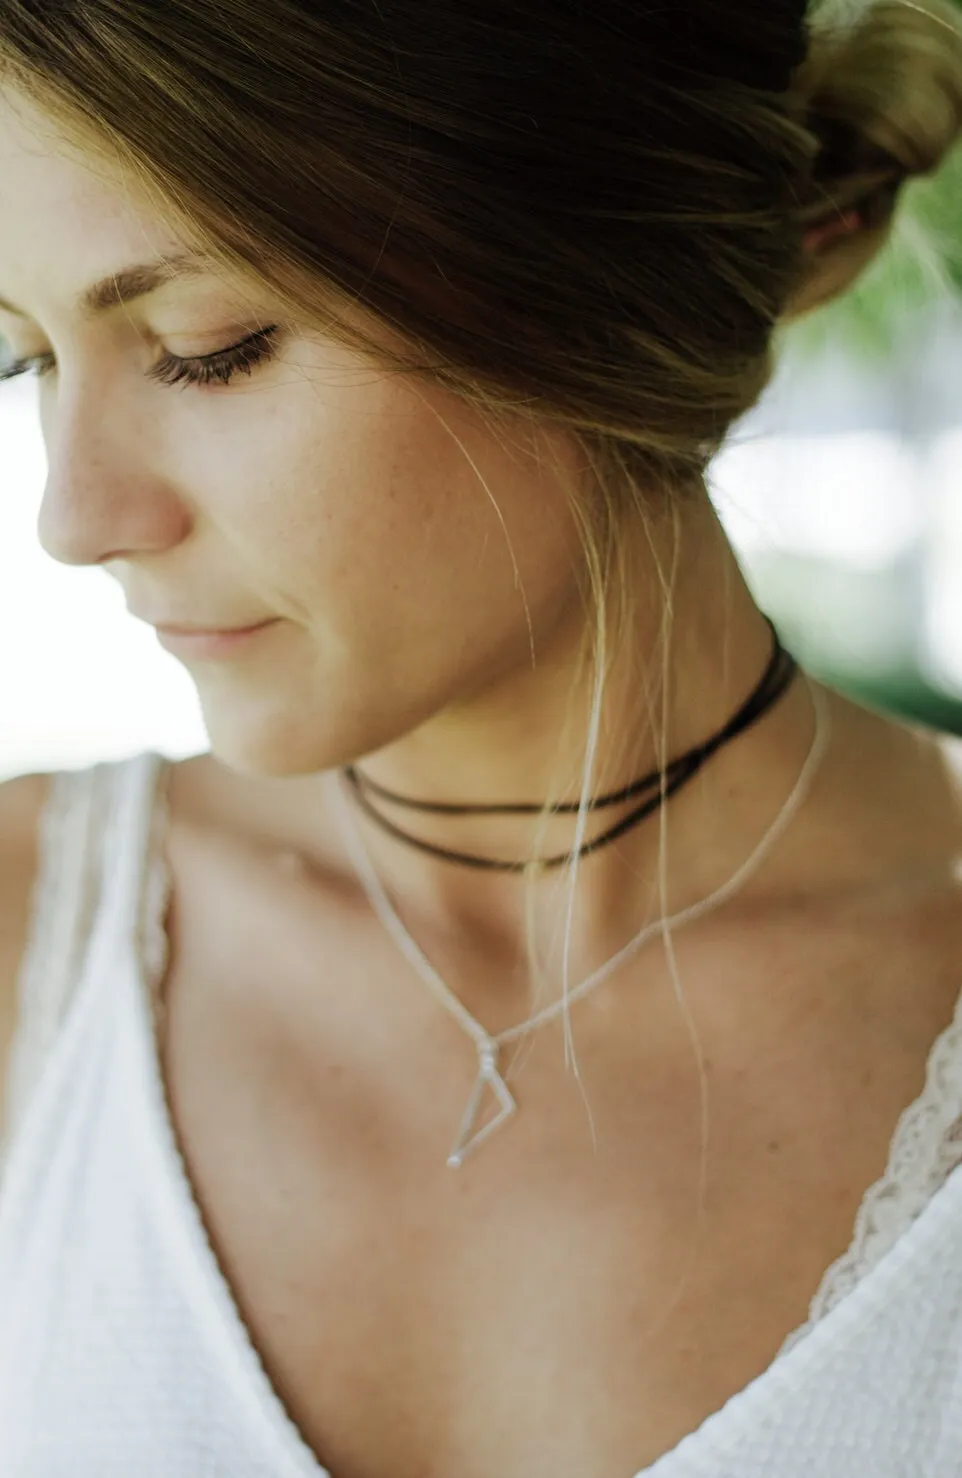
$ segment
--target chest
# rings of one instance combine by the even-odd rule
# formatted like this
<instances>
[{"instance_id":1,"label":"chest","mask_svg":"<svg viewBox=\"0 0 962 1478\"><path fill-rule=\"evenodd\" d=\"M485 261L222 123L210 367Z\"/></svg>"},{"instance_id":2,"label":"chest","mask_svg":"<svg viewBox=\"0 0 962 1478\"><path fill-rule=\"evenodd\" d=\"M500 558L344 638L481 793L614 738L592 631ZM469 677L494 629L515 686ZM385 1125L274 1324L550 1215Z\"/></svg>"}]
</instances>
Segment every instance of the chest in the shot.
<instances>
[{"instance_id":1,"label":"chest","mask_svg":"<svg viewBox=\"0 0 962 1478\"><path fill-rule=\"evenodd\" d=\"M297 908L284 913L262 888L239 900L236 877L222 897L209 867L201 888L185 855L169 926L172 946L161 1054L172 1120L210 1237L269 1378L305 1438L335 1478L491 1478L551 1471L560 1478L633 1478L768 1367L788 1334L802 1323L825 1268L846 1249L864 1190L883 1172L899 1113L921 1092L928 1049L951 1016L958 988L948 972L909 1013L847 1008L831 1019L832 982L823 980L795 1015L756 1004L750 1033L694 997L702 1070L677 1005L647 1006L633 1014L602 998L576 1019L580 1081L565 1069L561 1032L547 1029L524 1042L507 1069L521 1111L456 1173L444 1161L474 1079L474 1049L382 947L336 917L302 931Z\"/></svg>"}]
</instances>

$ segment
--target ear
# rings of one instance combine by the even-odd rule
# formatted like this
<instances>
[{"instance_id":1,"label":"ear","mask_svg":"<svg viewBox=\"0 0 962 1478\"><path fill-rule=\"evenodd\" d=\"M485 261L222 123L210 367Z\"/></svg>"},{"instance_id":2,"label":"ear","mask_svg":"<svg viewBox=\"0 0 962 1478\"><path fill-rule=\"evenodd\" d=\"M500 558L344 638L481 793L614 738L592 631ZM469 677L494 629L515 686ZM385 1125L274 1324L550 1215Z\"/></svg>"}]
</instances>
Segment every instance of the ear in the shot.
<instances>
[{"instance_id":1,"label":"ear","mask_svg":"<svg viewBox=\"0 0 962 1478\"><path fill-rule=\"evenodd\" d=\"M863 226L861 214L855 207L844 214L818 226L809 229L804 236L805 249L810 257L816 258L827 248L833 245L840 239L856 234Z\"/></svg>"},{"instance_id":2,"label":"ear","mask_svg":"<svg viewBox=\"0 0 962 1478\"><path fill-rule=\"evenodd\" d=\"M805 260L800 282L783 309L782 322L788 324L829 303L851 289L890 239L896 217L892 211L884 212L877 225L865 210L854 207L843 213L837 213L804 232Z\"/></svg>"}]
</instances>

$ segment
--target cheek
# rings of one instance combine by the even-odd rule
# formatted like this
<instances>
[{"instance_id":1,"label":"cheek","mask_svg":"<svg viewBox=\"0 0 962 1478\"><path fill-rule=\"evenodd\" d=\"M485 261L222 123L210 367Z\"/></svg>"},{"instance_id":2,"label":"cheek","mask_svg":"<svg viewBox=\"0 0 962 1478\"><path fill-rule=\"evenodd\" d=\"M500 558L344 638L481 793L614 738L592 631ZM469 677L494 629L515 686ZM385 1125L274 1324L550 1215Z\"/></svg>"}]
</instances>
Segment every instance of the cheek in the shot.
<instances>
[{"instance_id":1,"label":"cheek","mask_svg":"<svg viewBox=\"0 0 962 1478\"><path fill-rule=\"evenodd\" d=\"M497 447L471 452L471 462L449 437L438 437L432 422L421 437L380 438L315 460L297 471L298 496L279 489L268 523L273 550L286 564L288 590L321 622L386 649L410 645L463 647L475 634L508 635L557 599L559 587L568 588L577 544L576 531L557 489L546 488Z\"/></svg>"},{"instance_id":2,"label":"cheek","mask_svg":"<svg viewBox=\"0 0 962 1478\"><path fill-rule=\"evenodd\" d=\"M537 464L486 441L461 435L468 457L430 416L418 428L385 416L366 419L362 435L355 418L345 417L335 433L287 442L286 454L248 470L219 531L254 590L291 624L261 649L265 657L206 674L200 690L213 745L236 766L278 774L317 771L380 748L443 709L530 664L532 630L541 661L578 602L573 571L577 538L562 495L538 475Z\"/></svg>"},{"instance_id":3,"label":"cheek","mask_svg":"<svg viewBox=\"0 0 962 1478\"><path fill-rule=\"evenodd\" d=\"M569 596L578 547L576 530L561 489L560 473L571 474L572 462L558 464L540 431L498 437L471 409L449 394L371 378L357 375L331 374L272 405L270 423L232 448L232 462L242 483L232 490L222 525L274 607L314 633L311 647L356 665L409 667L413 657L448 669L453 660L482 661L487 646L502 652L516 642L530 651L530 626L552 621Z\"/></svg>"}]
</instances>

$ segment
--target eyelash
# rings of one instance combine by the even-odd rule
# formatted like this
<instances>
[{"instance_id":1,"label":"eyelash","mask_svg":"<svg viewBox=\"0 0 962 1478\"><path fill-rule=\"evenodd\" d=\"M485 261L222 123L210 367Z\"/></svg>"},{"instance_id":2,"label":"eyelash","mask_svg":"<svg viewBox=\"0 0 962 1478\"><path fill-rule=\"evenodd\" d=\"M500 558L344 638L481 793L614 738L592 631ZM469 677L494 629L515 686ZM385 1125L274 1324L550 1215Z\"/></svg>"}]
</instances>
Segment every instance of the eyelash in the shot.
<instances>
[{"instance_id":1,"label":"eyelash","mask_svg":"<svg viewBox=\"0 0 962 1478\"><path fill-rule=\"evenodd\" d=\"M184 358L167 354L147 372L147 377L171 387L181 384L205 386L217 381L228 386L238 373L251 374L254 368L275 358L277 351L276 338L281 326L276 325L256 333L239 343L209 356ZM0 384L31 372L40 379L49 372L52 355L39 355L16 363L0 372Z\"/></svg>"}]
</instances>

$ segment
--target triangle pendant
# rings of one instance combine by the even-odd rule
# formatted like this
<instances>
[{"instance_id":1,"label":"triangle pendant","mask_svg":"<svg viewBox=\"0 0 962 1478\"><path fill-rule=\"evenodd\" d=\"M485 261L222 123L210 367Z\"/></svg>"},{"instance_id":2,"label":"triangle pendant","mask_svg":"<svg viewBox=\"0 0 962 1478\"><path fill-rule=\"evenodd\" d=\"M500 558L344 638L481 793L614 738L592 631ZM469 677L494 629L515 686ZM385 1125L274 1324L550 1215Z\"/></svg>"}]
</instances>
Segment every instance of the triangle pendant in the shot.
<instances>
[{"instance_id":1,"label":"triangle pendant","mask_svg":"<svg viewBox=\"0 0 962 1478\"><path fill-rule=\"evenodd\" d=\"M479 1072L462 1120L458 1140L447 1160L448 1167L460 1168L467 1156L512 1116L518 1107L497 1067L498 1049L496 1044L479 1048ZM486 1087L500 1105L500 1112L475 1134L472 1133L486 1095Z\"/></svg>"}]
</instances>

